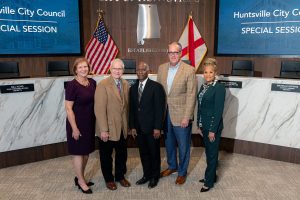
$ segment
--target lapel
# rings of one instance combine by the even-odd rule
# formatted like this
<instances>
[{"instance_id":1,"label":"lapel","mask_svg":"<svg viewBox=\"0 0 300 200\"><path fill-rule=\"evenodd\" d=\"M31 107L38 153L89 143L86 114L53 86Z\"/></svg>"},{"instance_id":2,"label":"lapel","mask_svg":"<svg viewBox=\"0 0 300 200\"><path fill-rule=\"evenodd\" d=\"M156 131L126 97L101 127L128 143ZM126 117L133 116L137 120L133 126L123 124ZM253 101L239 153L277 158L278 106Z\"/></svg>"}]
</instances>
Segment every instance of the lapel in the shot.
<instances>
[{"instance_id":1,"label":"lapel","mask_svg":"<svg viewBox=\"0 0 300 200\"><path fill-rule=\"evenodd\" d=\"M215 84L213 84L210 86L209 87L206 91L204 95L205 96L210 96L212 92L213 94L215 90ZM217 84L217 83L216 82L216 84ZM203 86L202 85L202 87L203 87Z\"/></svg>"},{"instance_id":2,"label":"lapel","mask_svg":"<svg viewBox=\"0 0 300 200\"><path fill-rule=\"evenodd\" d=\"M198 97L200 93L203 89L203 83L200 87L199 92L198 90L197 97Z\"/></svg>"},{"instance_id":3,"label":"lapel","mask_svg":"<svg viewBox=\"0 0 300 200\"><path fill-rule=\"evenodd\" d=\"M122 105L125 101L124 97L125 99L125 93L127 90L128 89L124 87L126 87L125 81L126 82L123 78L120 78L122 85L122 90L120 100L121 98Z\"/></svg>"},{"instance_id":4,"label":"lapel","mask_svg":"<svg viewBox=\"0 0 300 200\"><path fill-rule=\"evenodd\" d=\"M176 82L179 78L182 73L183 75L183 68L182 63L180 60L180 64L178 69L175 75L172 85L168 94L169 96L171 94L174 88L174 84L176 84Z\"/></svg>"},{"instance_id":5,"label":"lapel","mask_svg":"<svg viewBox=\"0 0 300 200\"><path fill-rule=\"evenodd\" d=\"M122 103L122 100L120 95L116 84L114 78L110 76L110 86L113 92L119 101ZM124 90L123 83L122 84L122 90ZM122 91L122 94L124 94L124 91ZM122 83L122 80L121 81Z\"/></svg>"},{"instance_id":6,"label":"lapel","mask_svg":"<svg viewBox=\"0 0 300 200\"><path fill-rule=\"evenodd\" d=\"M168 64L164 64L166 65L162 67L161 78L161 83L164 88L167 94L168 89L167 84L167 80L168 74L169 64L167 63Z\"/></svg>"},{"instance_id":7,"label":"lapel","mask_svg":"<svg viewBox=\"0 0 300 200\"><path fill-rule=\"evenodd\" d=\"M148 88L149 88L149 84L152 84L150 83L151 79L150 81L149 77L144 87L142 94L141 99L139 103L140 105L141 103L145 97L144 98L145 94L144 96L145 92L147 92ZM138 98L138 93L137 96Z\"/></svg>"}]
</instances>

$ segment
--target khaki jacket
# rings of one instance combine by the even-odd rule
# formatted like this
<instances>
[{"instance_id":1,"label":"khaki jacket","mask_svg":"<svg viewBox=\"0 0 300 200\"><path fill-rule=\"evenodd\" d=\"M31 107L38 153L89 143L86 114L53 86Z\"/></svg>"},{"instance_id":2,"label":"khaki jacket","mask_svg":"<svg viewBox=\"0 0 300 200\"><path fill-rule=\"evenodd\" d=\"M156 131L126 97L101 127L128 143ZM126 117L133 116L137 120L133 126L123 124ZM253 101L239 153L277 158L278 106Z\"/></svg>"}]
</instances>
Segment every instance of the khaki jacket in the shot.
<instances>
[{"instance_id":1,"label":"khaki jacket","mask_svg":"<svg viewBox=\"0 0 300 200\"><path fill-rule=\"evenodd\" d=\"M182 120L185 116L191 120L193 120L195 106L197 89L197 85L194 67L191 66L181 61L178 69L174 78L171 88L168 94L167 79L168 75L169 63L165 63L159 66L157 77L157 81L162 84L164 88L167 95L167 102L171 121L174 126L180 126Z\"/></svg>"},{"instance_id":2,"label":"khaki jacket","mask_svg":"<svg viewBox=\"0 0 300 200\"><path fill-rule=\"evenodd\" d=\"M105 131L109 132L109 140L114 141L120 141L121 131L123 131L124 138L128 137L127 136L128 128L128 105L129 85L127 81L121 78L122 85L122 89L121 96L120 95L114 79L110 75L109 77L99 82L96 88L95 97L95 103L94 110L96 117L96 130L98 134Z\"/></svg>"}]
</instances>

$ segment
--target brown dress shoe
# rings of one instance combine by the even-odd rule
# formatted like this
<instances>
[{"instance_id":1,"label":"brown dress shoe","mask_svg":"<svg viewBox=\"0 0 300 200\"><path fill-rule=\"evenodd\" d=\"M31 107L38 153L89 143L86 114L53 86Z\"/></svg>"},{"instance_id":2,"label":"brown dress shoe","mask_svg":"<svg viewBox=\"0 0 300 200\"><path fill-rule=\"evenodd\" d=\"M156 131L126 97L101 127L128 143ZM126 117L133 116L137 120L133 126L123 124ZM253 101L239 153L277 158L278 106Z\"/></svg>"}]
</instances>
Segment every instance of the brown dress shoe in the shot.
<instances>
[{"instance_id":1,"label":"brown dress shoe","mask_svg":"<svg viewBox=\"0 0 300 200\"><path fill-rule=\"evenodd\" d=\"M114 183L116 182L108 182L107 181L106 186L109 190L116 190L117 188L116 184Z\"/></svg>"},{"instance_id":2,"label":"brown dress shoe","mask_svg":"<svg viewBox=\"0 0 300 200\"><path fill-rule=\"evenodd\" d=\"M175 182L175 184L180 185L184 184L186 180L186 176L178 176Z\"/></svg>"},{"instance_id":3,"label":"brown dress shoe","mask_svg":"<svg viewBox=\"0 0 300 200\"><path fill-rule=\"evenodd\" d=\"M167 169L165 170L160 173L160 177L165 177L170 175L178 171L174 169Z\"/></svg>"},{"instance_id":4,"label":"brown dress shoe","mask_svg":"<svg viewBox=\"0 0 300 200\"><path fill-rule=\"evenodd\" d=\"M121 186L126 187L130 187L131 185L129 181L124 178L125 179L120 180L119 182Z\"/></svg>"}]
</instances>

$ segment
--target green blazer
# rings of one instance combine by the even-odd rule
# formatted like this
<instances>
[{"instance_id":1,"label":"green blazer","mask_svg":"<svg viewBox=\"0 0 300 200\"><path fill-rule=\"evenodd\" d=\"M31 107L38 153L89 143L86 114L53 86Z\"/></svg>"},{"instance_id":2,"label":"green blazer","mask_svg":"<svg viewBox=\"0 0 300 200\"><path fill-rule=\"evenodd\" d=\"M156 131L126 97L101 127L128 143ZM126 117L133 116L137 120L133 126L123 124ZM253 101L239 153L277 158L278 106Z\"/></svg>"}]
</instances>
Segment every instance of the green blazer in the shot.
<instances>
[{"instance_id":1,"label":"green blazer","mask_svg":"<svg viewBox=\"0 0 300 200\"><path fill-rule=\"evenodd\" d=\"M197 126L199 126L200 115L201 116L202 128L209 131L210 132L216 133L220 132L223 128L223 118L222 118L224 106L225 96L226 91L225 90L225 86L219 82L215 82L214 84L209 87L205 93L202 98L201 105L200 104L199 93L203 90L203 86L201 86L200 90L197 96L198 103L197 122Z\"/></svg>"}]
</instances>

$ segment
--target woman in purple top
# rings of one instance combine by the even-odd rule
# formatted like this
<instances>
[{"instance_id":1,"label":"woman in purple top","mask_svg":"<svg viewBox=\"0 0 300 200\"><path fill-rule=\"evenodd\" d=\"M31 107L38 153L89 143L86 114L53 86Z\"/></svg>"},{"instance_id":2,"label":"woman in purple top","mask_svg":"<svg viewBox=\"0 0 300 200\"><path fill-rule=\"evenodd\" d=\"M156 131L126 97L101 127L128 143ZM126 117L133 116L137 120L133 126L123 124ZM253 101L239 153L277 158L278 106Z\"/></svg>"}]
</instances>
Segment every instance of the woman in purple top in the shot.
<instances>
[{"instance_id":1,"label":"woman in purple top","mask_svg":"<svg viewBox=\"0 0 300 200\"><path fill-rule=\"evenodd\" d=\"M65 107L67 114L66 126L68 149L69 153L73 156L73 164L75 171L76 176L74 179L75 185L84 193L90 194L93 191L88 187L94 184L91 182L86 182L84 175L85 168L88 160L89 154L94 151L95 147L95 126L94 103L94 95L96 87L96 81L92 79L87 77L90 71L90 67L87 60L84 58L79 58L75 60L73 67L73 73L75 74L75 78L71 81L68 84L65 91Z\"/></svg>"}]
</instances>

